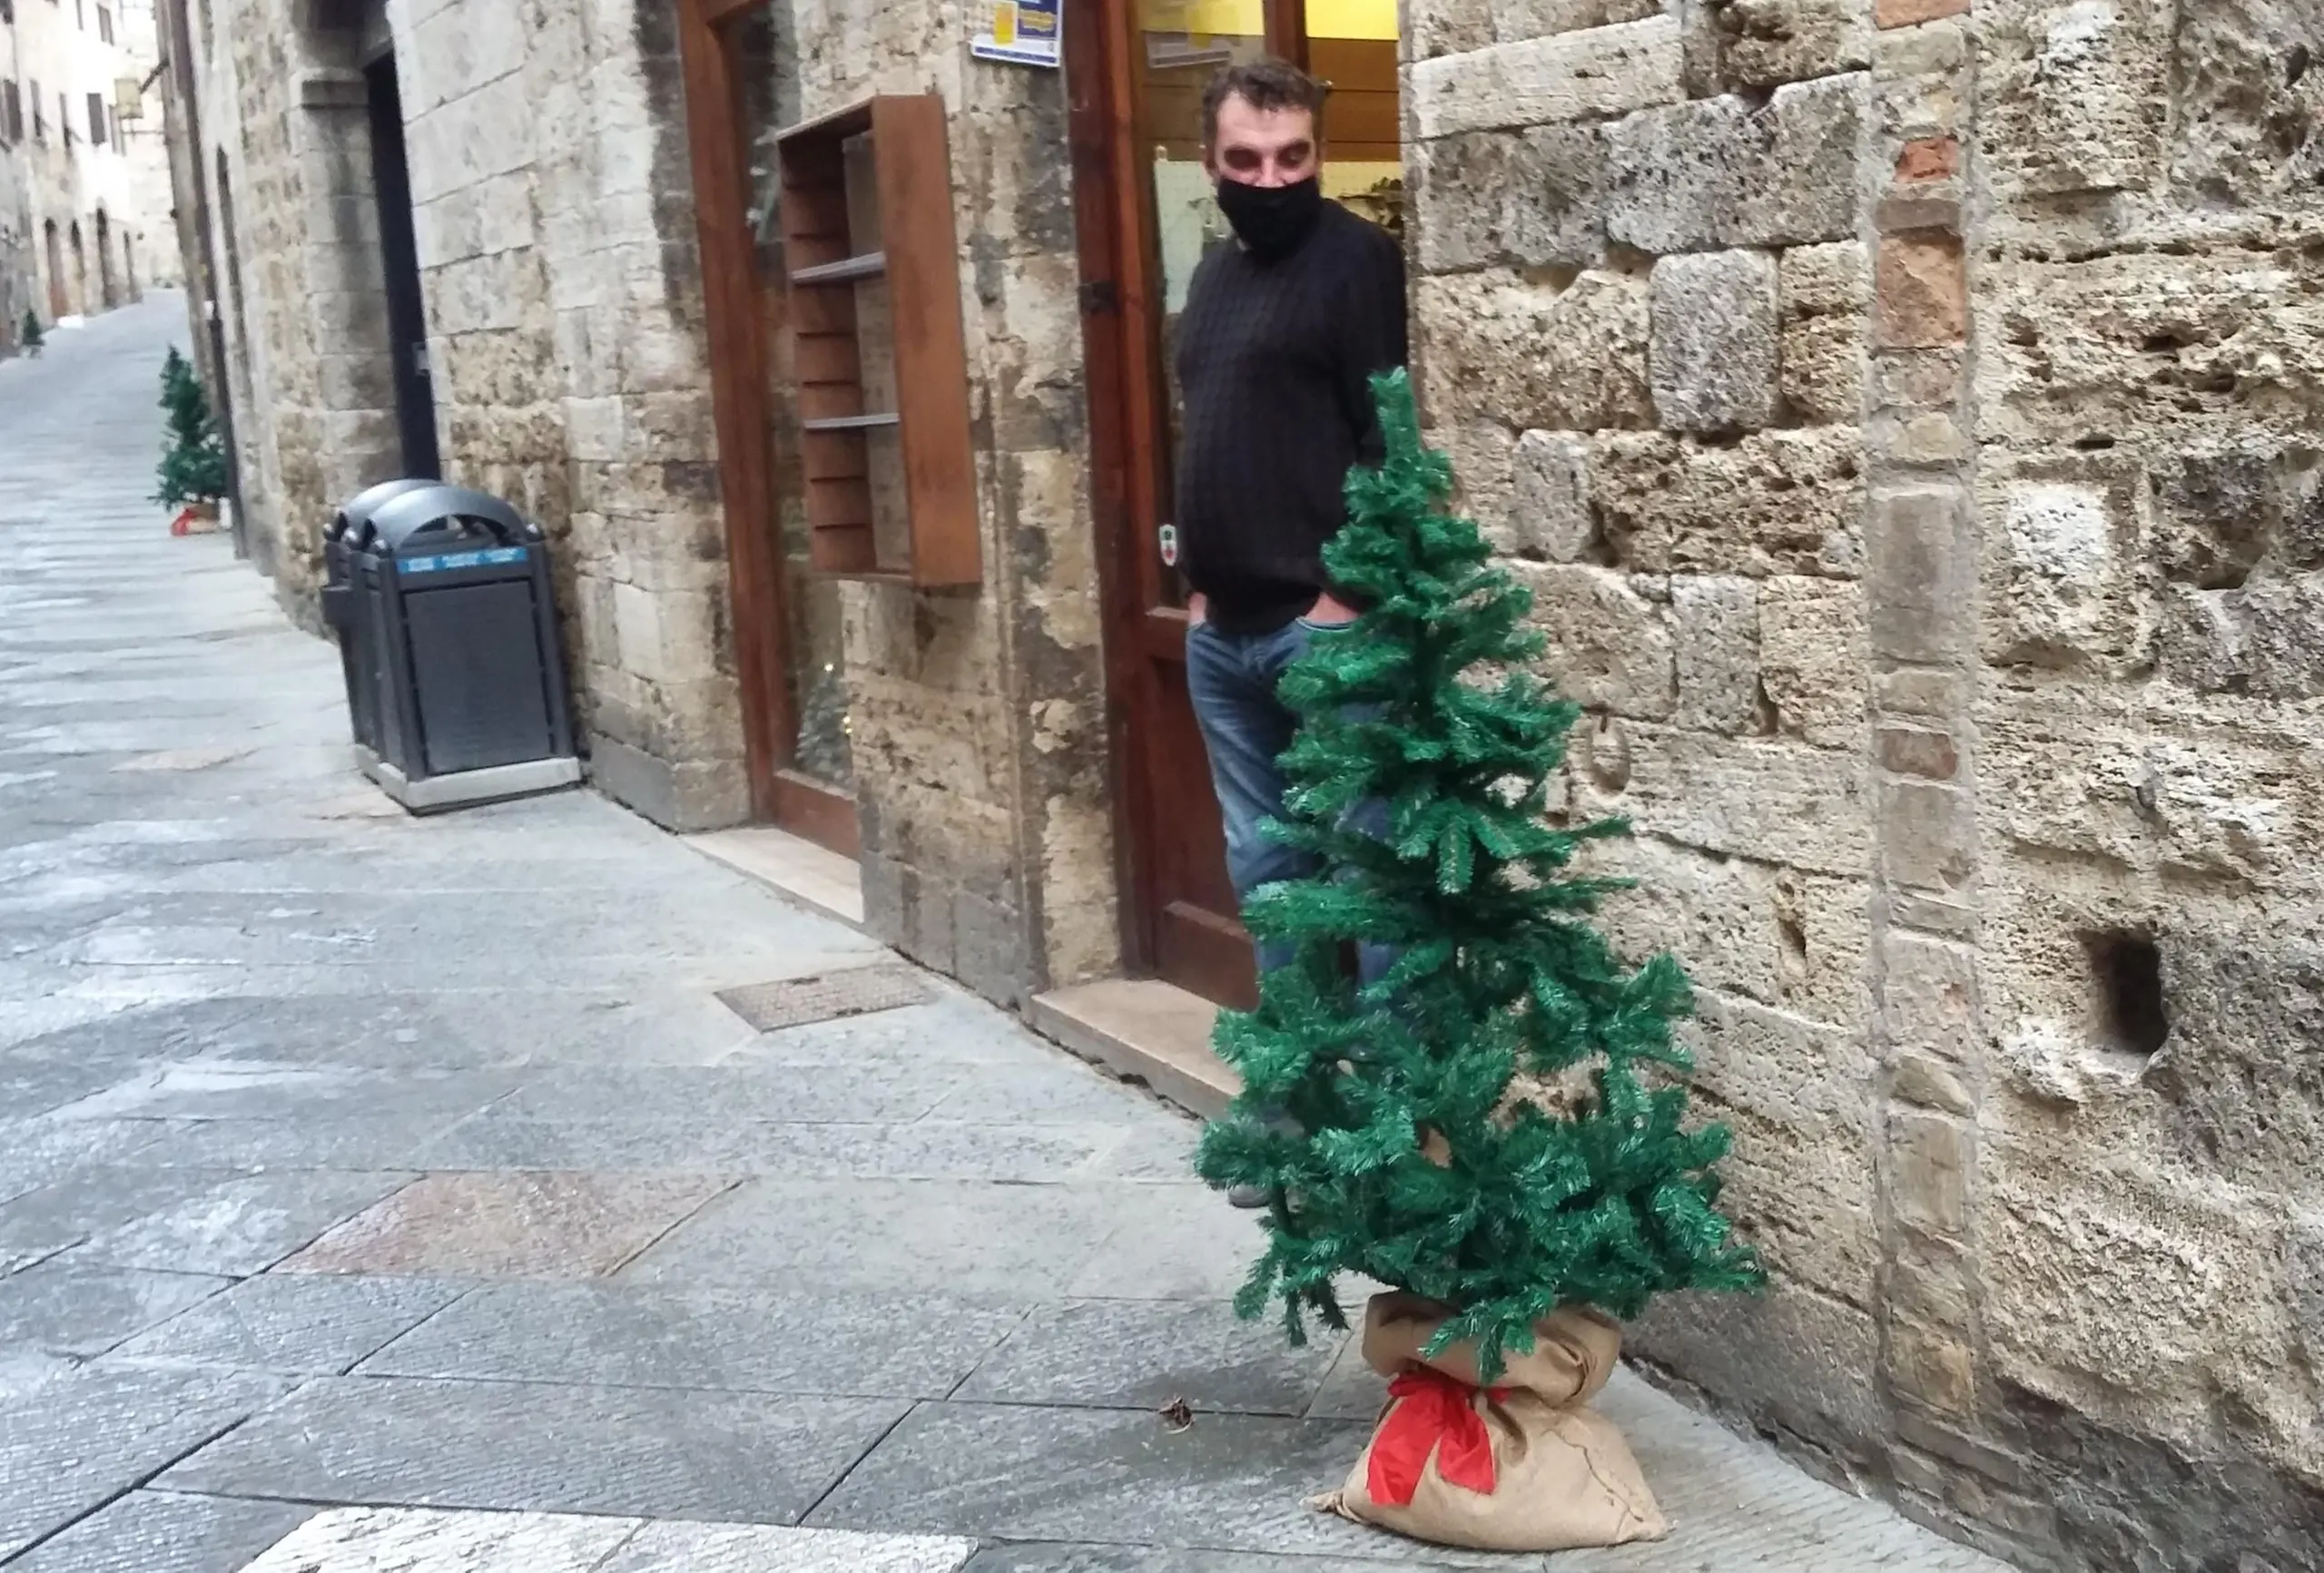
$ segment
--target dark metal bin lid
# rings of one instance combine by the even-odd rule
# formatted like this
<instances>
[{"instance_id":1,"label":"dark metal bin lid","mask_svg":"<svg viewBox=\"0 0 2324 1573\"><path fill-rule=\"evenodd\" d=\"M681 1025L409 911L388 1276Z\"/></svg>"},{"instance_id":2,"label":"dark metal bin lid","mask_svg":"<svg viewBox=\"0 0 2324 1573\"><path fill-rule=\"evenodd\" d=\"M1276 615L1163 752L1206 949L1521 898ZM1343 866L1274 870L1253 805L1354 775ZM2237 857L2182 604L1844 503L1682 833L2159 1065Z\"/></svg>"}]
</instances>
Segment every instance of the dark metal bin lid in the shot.
<instances>
[{"instance_id":1,"label":"dark metal bin lid","mask_svg":"<svg viewBox=\"0 0 2324 1573\"><path fill-rule=\"evenodd\" d=\"M408 546L432 545L445 538L474 534L476 526L504 545L527 544L540 539L539 532L507 502L478 490L438 483L390 498L359 526L353 546L383 557L393 557Z\"/></svg>"},{"instance_id":2,"label":"dark metal bin lid","mask_svg":"<svg viewBox=\"0 0 2324 1573\"><path fill-rule=\"evenodd\" d=\"M420 477L403 477L376 484L361 492L342 506L325 530L325 540L336 540L359 529L377 511L393 499L414 491L437 487L442 483Z\"/></svg>"}]
</instances>

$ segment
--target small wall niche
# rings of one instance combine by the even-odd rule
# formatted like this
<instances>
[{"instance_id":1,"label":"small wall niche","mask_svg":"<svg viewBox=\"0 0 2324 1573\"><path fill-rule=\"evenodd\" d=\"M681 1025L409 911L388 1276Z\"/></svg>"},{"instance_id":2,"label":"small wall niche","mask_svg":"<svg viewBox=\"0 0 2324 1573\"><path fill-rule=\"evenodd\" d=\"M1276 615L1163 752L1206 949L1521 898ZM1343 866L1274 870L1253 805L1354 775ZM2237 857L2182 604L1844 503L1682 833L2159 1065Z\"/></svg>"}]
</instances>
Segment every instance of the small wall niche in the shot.
<instances>
[{"instance_id":1,"label":"small wall niche","mask_svg":"<svg viewBox=\"0 0 2324 1573\"><path fill-rule=\"evenodd\" d=\"M2131 930L2108 930L2085 933L2081 938L2090 966L2095 1025L2102 1046L2112 1052L2149 1059L2164 1047L2171 1030L2159 945L2152 936Z\"/></svg>"}]
</instances>

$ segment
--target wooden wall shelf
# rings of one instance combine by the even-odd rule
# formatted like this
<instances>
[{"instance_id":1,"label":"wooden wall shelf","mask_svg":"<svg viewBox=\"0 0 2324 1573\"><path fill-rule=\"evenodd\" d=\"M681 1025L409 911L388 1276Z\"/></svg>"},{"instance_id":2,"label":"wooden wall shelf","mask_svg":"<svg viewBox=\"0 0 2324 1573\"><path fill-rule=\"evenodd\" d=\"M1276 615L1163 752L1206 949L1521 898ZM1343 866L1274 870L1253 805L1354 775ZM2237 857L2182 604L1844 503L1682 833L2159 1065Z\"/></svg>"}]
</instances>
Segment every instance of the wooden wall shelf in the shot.
<instances>
[{"instance_id":1,"label":"wooden wall shelf","mask_svg":"<svg viewBox=\"0 0 2324 1573\"><path fill-rule=\"evenodd\" d=\"M962 588L981 585L980 533L944 104L932 94L880 96L785 132L778 138L784 232L812 566L817 572L931 588ZM861 290L883 289L891 347L867 334ZM868 408L867 387L893 390L894 410ZM872 191L862 190L867 162Z\"/></svg>"}]
</instances>

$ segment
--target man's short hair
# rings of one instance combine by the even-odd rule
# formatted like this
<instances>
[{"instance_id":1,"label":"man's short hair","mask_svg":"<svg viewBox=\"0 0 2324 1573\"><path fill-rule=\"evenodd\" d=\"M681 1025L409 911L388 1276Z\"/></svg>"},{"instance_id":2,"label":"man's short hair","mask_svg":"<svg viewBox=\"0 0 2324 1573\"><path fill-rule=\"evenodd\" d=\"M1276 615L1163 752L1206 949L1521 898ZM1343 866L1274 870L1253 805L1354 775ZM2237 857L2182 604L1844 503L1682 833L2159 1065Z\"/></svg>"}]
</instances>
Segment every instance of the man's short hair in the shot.
<instances>
[{"instance_id":1,"label":"man's short hair","mask_svg":"<svg viewBox=\"0 0 2324 1573\"><path fill-rule=\"evenodd\" d=\"M1202 99L1202 139L1206 149L1216 145L1219 110L1228 97L1239 97L1262 113L1287 109L1304 109L1316 119L1319 133L1326 91L1323 84L1295 65L1277 58L1269 57L1229 65L1216 73L1206 86Z\"/></svg>"}]
</instances>

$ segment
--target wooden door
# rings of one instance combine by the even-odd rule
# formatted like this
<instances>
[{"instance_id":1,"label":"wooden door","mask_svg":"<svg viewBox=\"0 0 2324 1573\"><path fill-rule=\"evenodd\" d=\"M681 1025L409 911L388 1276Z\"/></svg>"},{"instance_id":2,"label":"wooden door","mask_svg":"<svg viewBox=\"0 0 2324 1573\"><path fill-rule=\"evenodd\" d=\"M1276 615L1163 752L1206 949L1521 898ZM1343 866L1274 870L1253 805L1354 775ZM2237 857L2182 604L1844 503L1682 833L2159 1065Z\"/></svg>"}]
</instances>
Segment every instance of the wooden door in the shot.
<instances>
[{"instance_id":1,"label":"wooden door","mask_svg":"<svg viewBox=\"0 0 2324 1573\"><path fill-rule=\"evenodd\" d=\"M1325 190L1374 218L1378 186L1400 182L1395 127L1395 6L1393 0L1086 0L1068 5L1066 29L1101 562L1104 565L1126 950L1132 968L1226 1004L1247 1004L1255 991L1251 949L1226 871L1223 834L1185 678L1186 588L1165 557L1164 531L1170 523L1178 418L1170 354L1189 274L1206 248L1226 239L1200 165L1200 97L1209 77L1225 63L1274 54L1305 64L1333 81L1325 121ZM1343 149L1336 129L1344 112L1354 139Z\"/></svg>"},{"instance_id":2,"label":"wooden door","mask_svg":"<svg viewBox=\"0 0 2324 1573\"><path fill-rule=\"evenodd\" d=\"M797 114L785 97L793 80L787 6L761 0L678 0L677 12L703 268L747 766L756 816L852 857L858 853L858 820L852 792L837 584L809 565L779 221L775 137Z\"/></svg>"}]
</instances>

